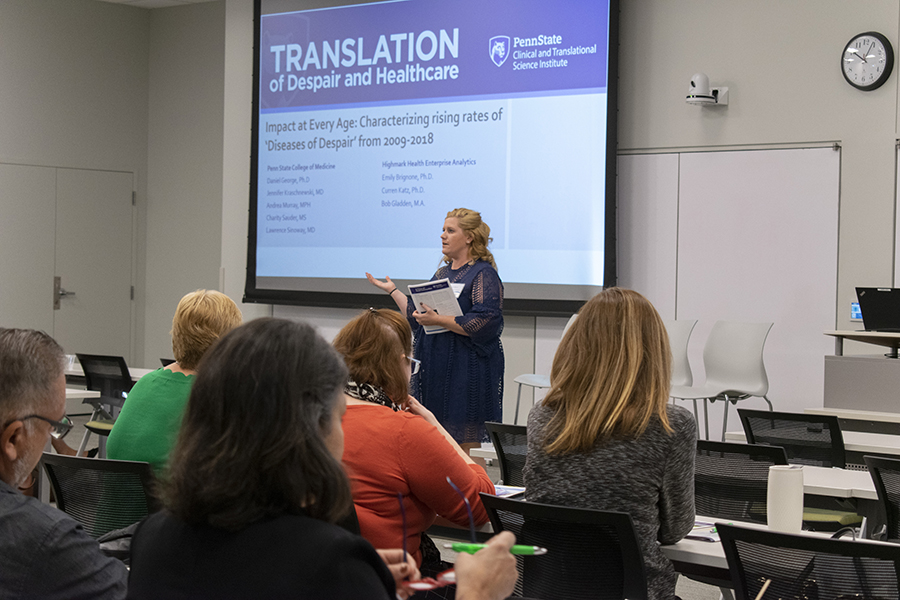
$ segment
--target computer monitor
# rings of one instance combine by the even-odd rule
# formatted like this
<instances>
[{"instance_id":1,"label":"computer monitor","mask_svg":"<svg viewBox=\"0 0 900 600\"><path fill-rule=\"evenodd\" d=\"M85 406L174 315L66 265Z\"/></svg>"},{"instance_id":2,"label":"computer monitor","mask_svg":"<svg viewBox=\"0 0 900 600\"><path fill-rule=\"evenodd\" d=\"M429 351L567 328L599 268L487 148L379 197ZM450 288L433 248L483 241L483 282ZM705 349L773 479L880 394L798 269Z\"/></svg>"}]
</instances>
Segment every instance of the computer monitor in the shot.
<instances>
[{"instance_id":1,"label":"computer monitor","mask_svg":"<svg viewBox=\"0 0 900 600\"><path fill-rule=\"evenodd\" d=\"M858 287L856 289L865 330L870 331L900 332L900 289L894 288Z\"/></svg>"}]
</instances>

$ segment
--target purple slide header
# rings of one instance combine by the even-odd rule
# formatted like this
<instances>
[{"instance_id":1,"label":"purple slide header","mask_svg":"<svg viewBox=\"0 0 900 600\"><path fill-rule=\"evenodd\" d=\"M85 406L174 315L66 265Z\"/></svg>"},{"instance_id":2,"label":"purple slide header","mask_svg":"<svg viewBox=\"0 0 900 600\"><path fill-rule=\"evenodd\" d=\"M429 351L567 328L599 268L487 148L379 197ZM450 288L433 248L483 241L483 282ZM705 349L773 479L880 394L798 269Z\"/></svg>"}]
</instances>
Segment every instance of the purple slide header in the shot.
<instances>
[{"instance_id":1,"label":"purple slide header","mask_svg":"<svg viewBox=\"0 0 900 600\"><path fill-rule=\"evenodd\" d=\"M319 10L262 15L260 46L260 110L366 102L573 90L606 88L607 73L608 3L594 0L457 0L453 1L409 0Z\"/></svg>"}]
</instances>

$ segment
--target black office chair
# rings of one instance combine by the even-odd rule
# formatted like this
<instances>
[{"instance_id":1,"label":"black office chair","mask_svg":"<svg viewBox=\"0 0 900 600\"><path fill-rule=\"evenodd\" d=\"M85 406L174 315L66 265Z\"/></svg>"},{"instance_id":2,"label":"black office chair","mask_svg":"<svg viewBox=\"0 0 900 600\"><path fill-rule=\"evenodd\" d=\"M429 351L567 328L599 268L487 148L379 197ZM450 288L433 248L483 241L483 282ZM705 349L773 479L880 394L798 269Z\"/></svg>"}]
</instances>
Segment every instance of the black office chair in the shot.
<instances>
[{"instance_id":1,"label":"black office chair","mask_svg":"<svg viewBox=\"0 0 900 600\"><path fill-rule=\"evenodd\" d=\"M524 486L523 470L525 463L527 444L527 431L526 426L504 424L493 422L486 422L485 426L488 431L498 459L501 475L500 483L511 486Z\"/></svg>"},{"instance_id":2,"label":"black office chair","mask_svg":"<svg viewBox=\"0 0 900 600\"><path fill-rule=\"evenodd\" d=\"M883 507L886 516L887 538L893 541L900 541L900 460L866 455L864 459L875 485L879 502Z\"/></svg>"},{"instance_id":3,"label":"black office chair","mask_svg":"<svg viewBox=\"0 0 900 600\"><path fill-rule=\"evenodd\" d=\"M738 409L748 443L784 447L789 463L815 466L844 468L846 463L844 442L837 417L830 415L817 415L801 413L791 413Z\"/></svg>"},{"instance_id":4,"label":"black office chair","mask_svg":"<svg viewBox=\"0 0 900 600\"><path fill-rule=\"evenodd\" d=\"M767 523L767 491L769 466L789 464L784 449L780 447L698 440L695 467L695 496L696 514L707 517Z\"/></svg>"},{"instance_id":5,"label":"black office chair","mask_svg":"<svg viewBox=\"0 0 900 600\"><path fill-rule=\"evenodd\" d=\"M124 358L119 356L76 354L85 376L87 389L100 392L100 398L85 399L83 403L92 405L93 410L90 420L85 425L85 432L78 450L78 456L83 454L91 434L96 433L100 439L98 457L105 458L105 442L112 428L115 418L115 412L123 406L126 396L134 384Z\"/></svg>"},{"instance_id":6,"label":"black office chair","mask_svg":"<svg viewBox=\"0 0 900 600\"><path fill-rule=\"evenodd\" d=\"M151 466L146 462L93 459L55 454L44 452L41 460L56 498L57 507L83 525L86 532L95 539L110 531L124 528L137 522L158 509L158 504L153 491L154 478Z\"/></svg>"},{"instance_id":7,"label":"black office chair","mask_svg":"<svg viewBox=\"0 0 900 600\"><path fill-rule=\"evenodd\" d=\"M495 532L507 530L515 534L518 544L533 545L547 548L547 554L542 556L516 556L519 575L514 591L514 596L556 600L602 599L607 600L645 600L648 596L643 558L630 515L625 513L563 507L501 498L481 493L481 497Z\"/></svg>"},{"instance_id":8,"label":"black office chair","mask_svg":"<svg viewBox=\"0 0 900 600\"><path fill-rule=\"evenodd\" d=\"M851 599L884 600L900 598L898 575L900 571L900 545L815 537L772 532L767 530L746 528L717 523L717 528L727 559L737 600L754 600L767 579L772 580L763 597L769 599L845 600Z\"/></svg>"}]
</instances>

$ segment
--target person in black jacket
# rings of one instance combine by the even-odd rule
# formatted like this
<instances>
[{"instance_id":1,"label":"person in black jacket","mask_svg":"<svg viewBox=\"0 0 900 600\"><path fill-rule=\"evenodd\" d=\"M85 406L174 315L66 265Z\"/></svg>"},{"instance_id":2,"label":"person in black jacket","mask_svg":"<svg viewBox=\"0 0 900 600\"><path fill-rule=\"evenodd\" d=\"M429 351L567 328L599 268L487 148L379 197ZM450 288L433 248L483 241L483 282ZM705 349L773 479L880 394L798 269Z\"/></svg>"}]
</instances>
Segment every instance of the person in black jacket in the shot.
<instances>
[{"instance_id":1,"label":"person in black jacket","mask_svg":"<svg viewBox=\"0 0 900 600\"><path fill-rule=\"evenodd\" d=\"M320 598L324 599L395 598L398 582L402 596L406 594L404 579L418 580L418 570L401 550L375 550L367 541L336 525L352 508L349 483L340 463L344 443L340 420L345 409L343 389L348 373L338 353L307 324L269 318L255 320L225 335L205 356L192 391L161 494L164 510L145 519L133 538L128 598ZM512 535L502 535L484 552L459 560L459 598L475 600L504 597L515 582L515 561L508 551Z\"/></svg>"}]
</instances>

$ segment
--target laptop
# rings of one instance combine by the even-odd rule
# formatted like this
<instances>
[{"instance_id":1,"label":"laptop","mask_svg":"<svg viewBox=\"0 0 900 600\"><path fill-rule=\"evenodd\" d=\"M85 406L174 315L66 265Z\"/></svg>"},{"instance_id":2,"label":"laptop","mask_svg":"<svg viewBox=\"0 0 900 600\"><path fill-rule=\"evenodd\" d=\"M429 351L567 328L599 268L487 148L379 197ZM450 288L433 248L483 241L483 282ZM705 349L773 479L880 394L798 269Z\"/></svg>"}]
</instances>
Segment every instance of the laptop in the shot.
<instances>
[{"instance_id":1,"label":"laptop","mask_svg":"<svg viewBox=\"0 0 900 600\"><path fill-rule=\"evenodd\" d=\"M900 332L900 288L857 287L856 291L865 330L879 332Z\"/></svg>"}]
</instances>

